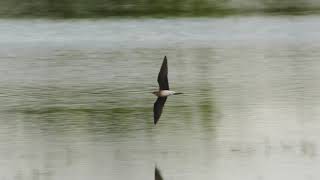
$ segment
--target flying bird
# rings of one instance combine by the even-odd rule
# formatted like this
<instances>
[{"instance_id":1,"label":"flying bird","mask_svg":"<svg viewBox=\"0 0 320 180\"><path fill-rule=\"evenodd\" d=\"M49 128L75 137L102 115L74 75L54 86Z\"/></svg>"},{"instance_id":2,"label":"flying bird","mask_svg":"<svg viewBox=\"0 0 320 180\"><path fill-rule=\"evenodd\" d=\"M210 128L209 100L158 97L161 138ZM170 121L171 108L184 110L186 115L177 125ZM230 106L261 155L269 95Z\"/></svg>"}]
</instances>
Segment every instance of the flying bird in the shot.
<instances>
[{"instance_id":1,"label":"flying bird","mask_svg":"<svg viewBox=\"0 0 320 180\"><path fill-rule=\"evenodd\" d=\"M155 103L154 104L153 113L154 111L154 124L156 124L160 118L163 108L168 96L181 94L183 93L177 93L174 91L170 91L169 87L168 78L168 71L167 58L165 55L157 80L159 85L159 89L158 91L154 91L153 94L158 97Z\"/></svg>"}]
</instances>

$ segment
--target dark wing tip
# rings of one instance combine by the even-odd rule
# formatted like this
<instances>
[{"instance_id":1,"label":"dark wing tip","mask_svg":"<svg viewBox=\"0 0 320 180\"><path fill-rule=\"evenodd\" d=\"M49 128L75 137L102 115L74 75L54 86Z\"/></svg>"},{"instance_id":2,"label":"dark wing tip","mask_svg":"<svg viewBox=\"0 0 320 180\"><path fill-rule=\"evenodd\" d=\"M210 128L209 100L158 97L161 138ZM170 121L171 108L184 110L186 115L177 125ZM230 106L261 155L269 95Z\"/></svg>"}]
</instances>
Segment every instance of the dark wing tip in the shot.
<instances>
[{"instance_id":1,"label":"dark wing tip","mask_svg":"<svg viewBox=\"0 0 320 180\"><path fill-rule=\"evenodd\" d=\"M167 66L167 56L164 56L163 63L163 65Z\"/></svg>"},{"instance_id":2,"label":"dark wing tip","mask_svg":"<svg viewBox=\"0 0 320 180\"><path fill-rule=\"evenodd\" d=\"M154 111L154 124L155 126L160 118L159 111L159 110L155 108L159 108L155 106L158 106L156 105L155 104ZM161 112L160 111L160 113L161 113Z\"/></svg>"},{"instance_id":3,"label":"dark wing tip","mask_svg":"<svg viewBox=\"0 0 320 180\"><path fill-rule=\"evenodd\" d=\"M156 125L158 120L159 119L154 118L154 125Z\"/></svg>"},{"instance_id":4,"label":"dark wing tip","mask_svg":"<svg viewBox=\"0 0 320 180\"><path fill-rule=\"evenodd\" d=\"M161 111L159 115L158 112L155 112L154 117L154 125L156 125L160 118L162 112Z\"/></svg>"},{"instance_id":5,"label":"dark wing tip","mask_svg":"<svg viewBox=\"0 0 320 180\"><path fill-rule=\"evenodd\" d=\"M166 66L167 66L167 56L164 56L163 63L162 64Z\"/></svg>"}]
</instances>

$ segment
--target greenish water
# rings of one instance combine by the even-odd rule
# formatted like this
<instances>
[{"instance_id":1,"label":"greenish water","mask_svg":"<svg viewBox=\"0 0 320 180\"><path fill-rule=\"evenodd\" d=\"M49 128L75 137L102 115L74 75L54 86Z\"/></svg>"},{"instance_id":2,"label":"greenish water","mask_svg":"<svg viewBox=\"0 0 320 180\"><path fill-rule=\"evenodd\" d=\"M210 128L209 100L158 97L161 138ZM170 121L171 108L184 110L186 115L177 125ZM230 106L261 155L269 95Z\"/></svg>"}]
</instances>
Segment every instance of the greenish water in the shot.
<instances>
[{"instance_id":1,"label":"greenish water","mask_svg":"<svg viewBox=\"0 0 320 180\"><path fill-rule=\"evenodd\" d=\"M120 180L126 179L141 180L154 179L155 166L159 169L164 179L206 180L217 179L275 180L280 179L306 180L319 179L319 145L320 83L320 51L319 16L278 16L269 17L257 16L253 17L152 19L64 20L0 20L0 180L37 180L67 180L71 179ZM157 75L164 55L168 56L170 88L185 95L168 97L163 114L157 126L153 125L152 108L156 98L150 93L157 88Z\"/></svg>"}]
</instances>

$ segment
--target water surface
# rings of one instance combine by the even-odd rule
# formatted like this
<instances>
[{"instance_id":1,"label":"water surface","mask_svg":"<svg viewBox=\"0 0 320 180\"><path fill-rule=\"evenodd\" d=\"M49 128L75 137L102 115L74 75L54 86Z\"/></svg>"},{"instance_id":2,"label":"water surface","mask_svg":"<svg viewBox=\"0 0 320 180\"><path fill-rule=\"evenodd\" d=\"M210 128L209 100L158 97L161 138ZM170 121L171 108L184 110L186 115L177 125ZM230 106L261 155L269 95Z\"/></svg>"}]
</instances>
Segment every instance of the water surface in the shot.
<instances>
[{"instance_id":1,"label":"water surface","mask_svg":"<svg viewBox=\"0 0 320 180\"><path fill-rule=\"evenodd\" d=\"M0 180L67 180L71 179L120 180L153 180L156 166L165 180L219 179L224 180L275 180L279 179L306 180L319 179L320 111L320 79L320 25L319 16L272 16L262 17L151 19L65 20L0 20ZM163 114L157 126L153 126L152 111L155 98L150 92L157 88L157 75L164 55L168 55L170 88L186 94L168 98Z\"/></svg>"}]
</instances>

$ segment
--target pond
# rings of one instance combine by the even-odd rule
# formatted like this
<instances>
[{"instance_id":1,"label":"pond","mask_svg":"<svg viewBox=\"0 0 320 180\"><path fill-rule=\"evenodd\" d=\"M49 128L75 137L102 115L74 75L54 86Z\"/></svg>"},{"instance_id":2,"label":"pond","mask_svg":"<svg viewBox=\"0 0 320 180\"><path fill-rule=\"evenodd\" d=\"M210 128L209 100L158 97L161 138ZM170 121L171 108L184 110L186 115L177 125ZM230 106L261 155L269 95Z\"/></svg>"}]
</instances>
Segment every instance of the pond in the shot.
<instances>
[{"instance_id":1,"label":"pond","mask_svg":"<svg viewBox=\"0 0 320 180\"><path fill-rule=\"evenodd\" d=\"M263 180L280 179L303 180L319 179L320 128L320 60L320 25L319 16L301 16L233 16L220 18L118 19L79 20L11 19L0 19L0 180L68 180L72 179L119 180L155 180L155 169L166 180L216 180ZM155 127L152 110L156 97L150 93L158 88L157 77L164 55L168 57L170 89L185 94L168 98L161 118Z\"/></svg>"}]
</instances>

